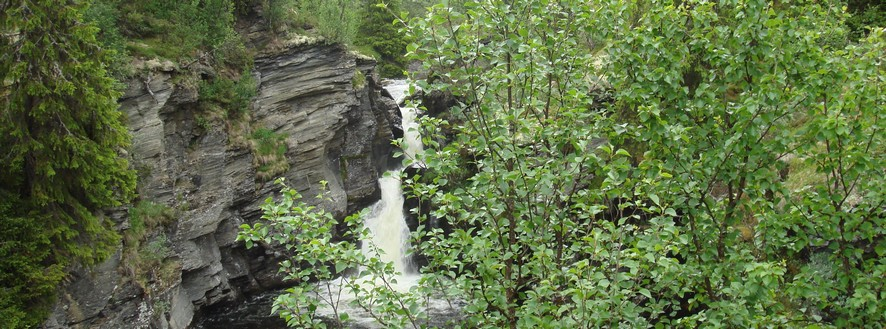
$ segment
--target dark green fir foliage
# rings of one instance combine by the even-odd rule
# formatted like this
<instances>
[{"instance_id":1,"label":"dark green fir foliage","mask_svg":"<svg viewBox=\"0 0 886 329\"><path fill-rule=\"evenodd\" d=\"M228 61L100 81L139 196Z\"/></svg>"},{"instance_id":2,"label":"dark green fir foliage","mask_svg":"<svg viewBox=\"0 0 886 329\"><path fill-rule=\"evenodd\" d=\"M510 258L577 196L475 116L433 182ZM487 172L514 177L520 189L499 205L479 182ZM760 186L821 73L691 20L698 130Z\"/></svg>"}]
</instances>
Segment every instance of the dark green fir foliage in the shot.
<instances>
[{"instance_id":1,"label":"dark green fir foliage","mask_svg":"<svg viewBox=\"0 0 886 329\"><path fill-rule=\"evenodd\" d=\"M117 107L116 99L119 95L105 67L106 54L96 40L97 28L83 23L84 4L79 1L0 1L0 122L0 194L2 201L0 208L0 262L2 286L0 303L3 321L15 327L28 326L41 322L52 300L54 289L62 278L62 269L73 263L92 265L108 257L119 243L119 236L101 214L102 209L118 206L132 198L136 176L120 153L129 143L129 135Z\"/></svg>"},{"instance_id":2,"label":"dark green fir foliage","mask_svg":"<svg viewBox=\"0 0 886 329\"><path fill-rule=\"evenodd\" d=\"M44 230L42 218L34 216L19 216L13 208L20 205L15 196L3 193L0 205L0 265L0 314L6 327L15 328L34 326L40 323L50 309L57 286L65 275L64 264L53 261L53 244L50 231Z\"/></svg>"},{"instance_id":3,"label":"dark green fir foliage","mask_svg":"<svg viewBox=\"0 0 886 329\"><path fill-rule=\"evenodd\" d=\"M395 13L399 13L401 9L399 1L388 1L381 6L370 0L365 3L362 26L359 32L362 37L358 39L358 44L370 47L379 57L379 74L384 77L400 77L404 76L406 61L405 57L407 41L405 34L400 31L398 25L394 25Z\"/></svg>"}]
</instances>

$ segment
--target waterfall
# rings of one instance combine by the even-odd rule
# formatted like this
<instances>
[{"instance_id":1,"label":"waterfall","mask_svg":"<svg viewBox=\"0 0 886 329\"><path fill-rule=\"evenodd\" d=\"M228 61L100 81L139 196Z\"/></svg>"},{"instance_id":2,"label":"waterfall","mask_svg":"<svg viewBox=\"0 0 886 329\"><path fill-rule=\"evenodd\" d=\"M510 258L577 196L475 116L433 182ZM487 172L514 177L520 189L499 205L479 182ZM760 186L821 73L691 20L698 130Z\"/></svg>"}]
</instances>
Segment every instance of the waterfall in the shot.
<instances>
[{"instance_id":1,"label":"waterfall","mask_svg":"<svg viewBox=\"0 0 886 329\"><path fill-rule=\"evenodd\" d=\"M409 230L405 220L403 209L404 199L399 177L403 167L389 172L378 180L381 190L381 200L373 206L372 210L365 222L365 226L369 229L373 236L372 241L382 252L378 257L384 261L393 263L395 270L405 275L416 273L407 257L409 249ZM408 107L400 107L404 135L402 148L405 155L410 158L414 158L415 154L423 150L417 123L415 109ZM405 80L392 80L386 88L398 104L403 101L408 86ZM366 256L374 256L369 248L364 244L363 251ZM402 282L413 282L415 281L401 278ZM407 289L410 287L401 287Z\"/></svg>"},{"instance_id":2,"label":"waterfall","mask_svg":"<svg viewBox=\"0 0 886 329\"><path fill-rule=\"evenodd\" d=\"M376 204L364 224L370 231L372 235L372 241L383 253L377 257L386 262L392 262L396 271L405 274L414 272L406 257L409 247L409 230L405 221L403 210L404 199L402 193L398 170L379 179L381 190L381 200ZM365 242L362 251L368 257L375 256Z\"/></svg>"},{"instance_id":3,"label":"waterfall","mask_svg":"<svg viewBox=\"0 0 886 329\"><path fill-rule=\"evenodd\" d=\"M372 243L381 251L380 255L371 254L373 251L364 240L362 252L368 257L378 257L384 261L393 263L395 270L401 274L389 281L393 289L402 292L406 292L416 285L420 277L417 270L408 260L410 232L405 220L403 191L400 182L400 174L404 168L400 167L379 178L381 198L372 208L364 223L365 227L370 230ZM344 276L336 279L317 283L317 287L321 292L328 289L329 294L321 293L321 298L335 299L336 307L339 313L347 313L350 317L348 327L365 329L381 328L375 319L363 309L349 304L358 297L344 285ZM404 134L403 152L408 157L412 157L423 150L416 120L416 109L402 106L401 111ZM430 324L443 326L451 319L460 318L459 304L454 309L452 301L431 297L424 300L424 310L429 317ZM263 309L260 313L266 313L275 296L284 291L276 291L260 295L248 302L240 305L240 309L233 312L234 316L245 317L255 316L256 309ZM246 321L246 325L237 328L285 328L276 317L268 318L257 315L255 322ZM408 86L405 80L391 80L385 87L399 104L404 98ZM316 310L319 315L333 320L334 310L325 305ZM378 282L367 282L358 279L361 284L382 284ZM210 328L215 326L198 324L196 328Z\"/></svg>"},{"instance_id":4,"label":"waterfall","mask_svg":"<svg viewBox=\"0 0 886 329\"><path fill-rule=\"evenodd\" d=\"M392 288L400 292L407 292L418 283L420 276L410 262L408 257L410 232L405 220L404 208L404 198L400 180L400 173L405 168L401 167L391 171L379 178L381 198L372 208L363 225L370 230L371 240L363 242L362 253L368 257L377 257L383 261L393 263L395 270L401 274L388 280ZM335 291L339 312L349 313L353 328L375 328L379 326L372 316L361 309L348 305L357 297L344 286L343 277L332 281L321 283L321 290L328 289ZM403 153L410 157L423 150L416 122L416 113L414 109L401 107L402 123L404 134ZM403 100L407 85L405 80L391 80L386 88L398 103ZM333 317L332 310L325 307L317 310L320 315ZM369 247L369 241L381 252L376 255L373 249ZM358 279L361 284L383 284L380 282L368 282Z\"/></svg>"},{"instance_id":5,"label":"waterfall","mask_svg":"<svg viewBox=\"0 0 886 329\"><path fill-rule=\"evenodd\" d=\"M416 109L411 107L400 107L400 111L402 119L401 124L404 133L402 149L405 155L409 158L414 158L415 154L419 153L423 151L423 146L418 128L417 115ZM388 85L386 88L399 105L404 100L408 85L405 80L392 80L392 84Z\"/></svg>"}]
</instances>

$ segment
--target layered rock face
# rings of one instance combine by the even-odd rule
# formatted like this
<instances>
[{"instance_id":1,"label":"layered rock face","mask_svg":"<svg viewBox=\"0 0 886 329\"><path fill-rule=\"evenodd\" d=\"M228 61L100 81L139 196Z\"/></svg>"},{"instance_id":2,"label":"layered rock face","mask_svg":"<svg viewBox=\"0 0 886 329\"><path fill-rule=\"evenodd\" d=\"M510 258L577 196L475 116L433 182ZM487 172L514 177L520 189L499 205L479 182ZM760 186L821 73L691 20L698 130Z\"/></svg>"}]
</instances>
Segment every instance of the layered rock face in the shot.
<instances>
[{"instance_id":1,"label":"layered rock face","mask_svg":"<svg viewBox=\"0 0 886 329\"><path fill-rule=\"evenodd\" d=\"M121 268L121 252L92 270L75 270L45 327L122 328L183 328L189 325L196 310L210 305L237 300L243 296L284 285L277 273L278 252L259 248L247 250L235 240L239 225L259 220L261 203L280 188L258 178L254 153L230 125L223 120L207 121L199 106L196 88L176 85L176 72L159 70L132 82L120 103L134 137L130 155L140 177L139 186L140 198L174 209L177 219L163 232L168 238L169 252L164 261L173 262L175 271L172 277L151 273L146 282L138 283ZM373 61L356 56L336 45L301 45L259 56L253 71L260 85L246 125L263 128L285 137L289 169L280 176L313 202L311 197L320 193L318 181L327 180L330 200L320 205L340 217L373 203L379 196L378 175L386 169L391 149L390 141L399 125L397 105L383 91L375 78ZM113 216L124 232L131 224L123 208Z\"/></svg>"}]
</instances>

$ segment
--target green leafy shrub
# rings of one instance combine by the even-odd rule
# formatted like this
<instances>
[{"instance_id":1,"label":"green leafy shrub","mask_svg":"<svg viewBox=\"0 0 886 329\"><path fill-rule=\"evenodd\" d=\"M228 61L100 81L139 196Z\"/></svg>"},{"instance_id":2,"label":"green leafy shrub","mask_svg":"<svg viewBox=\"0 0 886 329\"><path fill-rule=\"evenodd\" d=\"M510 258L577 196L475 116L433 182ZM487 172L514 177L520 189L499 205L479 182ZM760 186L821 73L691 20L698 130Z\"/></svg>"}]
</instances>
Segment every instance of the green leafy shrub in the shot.
<instances>
[{"instance_id":1,"label":"green leafy shrub","mask_svg":"<svg viewBox=\"0 0 886 329\"><path fill-rule=\"evenodd\" d=\"M427 8L433 6L437 2L433 0L402 0L401 7L407 12L409 17L414 18L419 18L424 17L427 13ZM461 1L450 1L451 5Z\"/></svg>"},{"instance_id":2,"label":"green leafy shrub","mask_svg":"<svg viewBox=\"0 0 886 329\"><path fill-rule=\"evenodd\" d=\"M428 297L427 291L462 300L463 326L484 328L711 327L881 327L886 320L882 277L886 270L886 219L883 190L886 143L883 106L885 31L879 28L857 43L847 43L840 8L819 2L719 1L488 1L434 5L426 18L409 21L413 42L408 49L434 80L418 82L422 89L450 92L460 101L445 118L425 118L422 127L426 151L415 156L428 169L418 177L400 177L412 197L432 210L421 214L413 245L429 261L415 294ZM285 239L307 216L291 214L302 206L286 199L268 208L273 218L296 226L265 240L267 227L244 227L252 241L305 246ZM276 302L291 317L312 314L303 290L292 290ZM298 263L351 259L345 254L297 252L299 262L285 263L284 272L307 273ZM601 85L611 88L609 102L599 97ZM292 324L316 327L309 317ZM417 314L390 307L389 314ZM419 326L403 321L391 327ZM783 176L788 165L798 170ZM397 303L381 294L382 303Z\"/></svg>"},{"instance_id":3,"label":"green leafy shrub","mask_svg":"<svg viewBox=\"0 0 886 329\"><path fill-rule=\"evenodd\" d=\"M297 29L304 25L306 17L300 14L301 10L299 6L300 1L296 0L264 0L260 3L269 27L274 33L278 34L283 33L291 29Z\"/></svg>"},{"instance_id":4,"label":"green leafy shrub","mask_svg":"<svg viewBox=\"0 0 886 329\"><path fill-rule=\"evenodd\" d=\"M249 69L253 66L253 55L251 50L247 49L239 35L233 33L225 36L222 42L217 46L213 52L216 65L238 69L246 72L241 74L248 74Z\"/></svg>"},{"instance_id":5,"label":"green leafy shrub","mask_svg":"<svg viewBox=\"0 0 886 329\"><path fill-rule=\"evenodd\" d=\"M349 46L355 39L360 23L361 8L358 1L342 0L306 0L300 3L299 7L310 19L309 24L316 28L319 34L326 38L328 42L341 43Z\"/></svg>"}]
</instances>

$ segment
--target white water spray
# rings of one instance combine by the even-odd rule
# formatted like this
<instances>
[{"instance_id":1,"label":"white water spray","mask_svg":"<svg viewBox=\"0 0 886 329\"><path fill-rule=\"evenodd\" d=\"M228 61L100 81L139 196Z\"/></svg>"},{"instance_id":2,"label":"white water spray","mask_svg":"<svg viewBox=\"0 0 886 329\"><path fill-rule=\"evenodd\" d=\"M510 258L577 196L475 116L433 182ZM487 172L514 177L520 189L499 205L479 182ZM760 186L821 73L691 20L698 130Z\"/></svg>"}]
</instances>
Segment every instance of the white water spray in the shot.
<instances>
[{"instance_id":1,"label":"white water spray","mask_svg":"<svg viewBox=\"0 0 886 329\"><path fill-rule=\"evenodd\" d=\"M424 150L419 131L419 125L417 121L417 113L415 108L409 107L401 107L400 109L402 120L402 128L404 133L402 149L407 158L414 159L416 153L420 153ZM398 104L402 102L405 98L405 94L408 88L406 82L402 80L395 80L394 83L386 88ZM401 167L398 172L403 169Z\"/></svg>"},{"instance_id":2,"label":"white water spray","mask_svg":"<svg viewBox=\"0 0 886 329\"><path fill-rule=\"evenodd\" d=\"M407 292L416 285L420 276L409 260L408 255L410 246L409 242L410 232L406 223L403 209L404 201L400 178L401 167L388 173L379 179L379 183L381 190L381 199L372 208L364 223L371 233L371 241L363 241L362 253L367 257L377 257L383 261L393 263L395 270L400 274L393 278L389 278L388 284L395 290L402 292ZM408 157L412 157L423 149L416 121L416 111L411 108L400 108L404 133L403 153ZM357 327L372 328L378 326L374 319L362 309L352 308L348 304L357 297L345 288L343 293L337 296L339 312L346 312L351 316L351 320ZM393 80L386 88L398 103L403 100L407 86L406 82L402 80ZM342 278L330 282L334 291L343 287ZM327 316L332 316L332 310L323 309L317 311ZM381 282L364 282L360 284L384 284ZM369 247L370 242L375 246L379 254Z\"/></svg>"},{"instance_id":3,"label":"white water spray","mask_svg":"<svg viewBox=\"0 0 886 329\"><path fill-rule=\"evenodd\" d=\"M365 224L372 234L372 242L382 252L378 256L381 260L393 263L396 271L406 275L415 274L415 269L411 265L407 257L409 250L409 238L410 232L406 223L403 208L404 201L399 174L403 169L402 167L390 172L379 180L381 191L381 200L375 205ZM414 158L415 154L424 151L416 120L416 112L414 108L406 107L401 107L402 126L404 133L402 148L404 154L409 158ZM393 80L386 88L398 104L404 100L408 85L404 80ZM363 251L367 257L377 256L364 244ZM398 282L416 282L410 278L399 278ZM409 287L399 287L408 290Z\"/></svg>"},{"instance_id":4,"label":"white water spray","mask_svg":"<svg viewBox=\"0 0 886 329\"><path fill-rule=\"evenodd\" d=\"M409 263L407 256L409 248L409 237L410 233L404 217L403 208L404 200L398 173L394 172L379 179L381 190L381 200L374 206L370 215L363 224L370 230L372 237L372 243L381 251L381 255L374 255L372 250L365 242L362 251L368 257L377 256L383 261L393 263L396 271L405 274L414 272Z\"/></svg>"}]
</instances>

